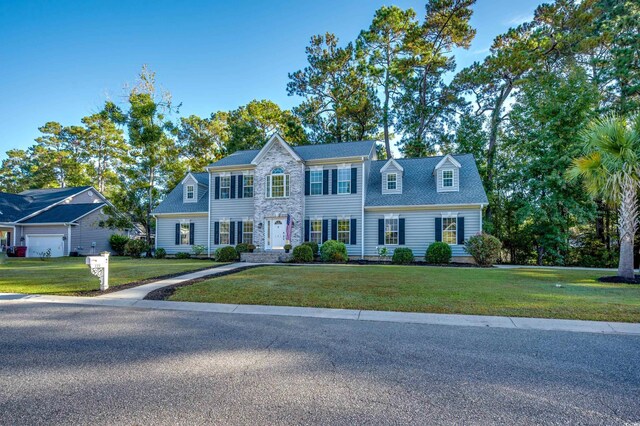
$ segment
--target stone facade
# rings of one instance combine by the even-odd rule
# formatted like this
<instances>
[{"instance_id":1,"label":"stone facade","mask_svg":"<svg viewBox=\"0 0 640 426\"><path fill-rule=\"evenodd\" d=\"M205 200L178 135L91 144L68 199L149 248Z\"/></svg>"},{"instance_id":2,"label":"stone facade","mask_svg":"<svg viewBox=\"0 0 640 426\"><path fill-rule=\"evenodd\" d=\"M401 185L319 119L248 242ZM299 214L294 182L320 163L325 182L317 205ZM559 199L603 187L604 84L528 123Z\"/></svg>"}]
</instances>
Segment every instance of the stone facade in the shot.
<instances>
[{"instance_id":1,"label":"stone facade","mask_svg":"<svg viewBox=\"0 0 640 426\"><path fill-rule=\"evenodd\" d=\"M265 248L265 238L266 218L285 217L289 213L294 223L292 230L291 243L295 247L303 242L304 211L304 176L303 163L293 155L277 140L265 154L254 170L254 209L255 213L254 222L254 245ZM275 167L281 167L289 175L290 189L290 197L280 198L266 198L266 179Z\"/></svg>"}]
</instances>

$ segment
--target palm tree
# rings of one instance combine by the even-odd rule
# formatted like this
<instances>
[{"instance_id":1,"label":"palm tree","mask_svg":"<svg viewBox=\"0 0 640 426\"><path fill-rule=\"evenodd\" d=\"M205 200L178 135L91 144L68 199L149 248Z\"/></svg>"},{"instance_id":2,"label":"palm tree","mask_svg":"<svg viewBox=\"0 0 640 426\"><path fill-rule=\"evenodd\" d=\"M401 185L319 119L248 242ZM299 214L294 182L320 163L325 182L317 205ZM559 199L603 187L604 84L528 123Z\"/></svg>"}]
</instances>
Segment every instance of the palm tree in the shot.
<instances>
[{"instance_id":1,"label":"palm tree","mask_svg":"<svg viewBox=\"0 0 640 426\"><path fill-rule=\"evenodd\" d=\"M626 279L634 279L634 237L638 227L638 217L637 196L640 179L640 115L633 120L612 115L594 121L580 134L585 144L585 153L582 157L575 159L568 174L571 179L582 177L588 192L595 197L600 197L618 207L619 216L618 223L620 238L620 251L618 275Z\"/></svg>"}]
</instances>

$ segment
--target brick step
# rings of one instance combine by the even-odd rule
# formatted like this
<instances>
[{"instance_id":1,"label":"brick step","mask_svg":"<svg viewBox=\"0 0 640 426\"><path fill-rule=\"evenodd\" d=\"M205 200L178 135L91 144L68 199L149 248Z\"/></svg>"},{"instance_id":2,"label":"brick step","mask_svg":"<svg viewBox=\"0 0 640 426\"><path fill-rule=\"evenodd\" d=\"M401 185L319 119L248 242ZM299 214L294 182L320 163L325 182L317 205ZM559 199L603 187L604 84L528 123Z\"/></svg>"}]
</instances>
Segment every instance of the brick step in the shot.
<instances>
[{"instance_id":1,"label":"brick step","mask_svg":"<svg viewBox=\"0 0 640 426\"><path fill-rule=\"evenodd\" d=\"M283 251L271 251L267 252L261 252L247 253L249 252L242 253L240 258L241 262L255 263L280 263L288 261L292 255L291 253L286 253Z\"/></svg>"}]
</instances>

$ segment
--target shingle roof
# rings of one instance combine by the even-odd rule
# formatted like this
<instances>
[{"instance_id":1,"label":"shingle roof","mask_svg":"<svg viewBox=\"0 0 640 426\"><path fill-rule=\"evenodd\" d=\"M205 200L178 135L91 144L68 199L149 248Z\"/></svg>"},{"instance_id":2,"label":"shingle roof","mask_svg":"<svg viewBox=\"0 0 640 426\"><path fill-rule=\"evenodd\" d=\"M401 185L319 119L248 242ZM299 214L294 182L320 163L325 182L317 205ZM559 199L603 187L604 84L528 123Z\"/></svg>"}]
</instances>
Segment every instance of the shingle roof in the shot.
<instances>
[{"instance_id":1,"label":"shingle roof","mask_svg":"<svg viewBox=\"0 0 640 426\"><path fill-rule=\"evenodd\" d=\"M411 159L395 159L404 168L402 194L381 194L382 176L380 172L386 161L373 161L370 171L365 206L435 205L450 204L487 204L488 200L473 156L469 154L463 155L453 155L455 159L461 163L460 174L459 191L453 192L437 192L434 169L443 156Z\"/></svg>"},{"instance_id":2,"label":"shingle roof","mask_svg":"<svg viewBox=\"0 0 640 426\"><path fill-rule=\"evenodd\" d=\"M295 146L290 146L304 161L323 159L353 157L368 156L375 145L376 141L358 141L356 142L350 142L323 144L318 144ZM247 165L251 164L251 162L260 151L258 150L248 150L244 151L238 151L216 162L212 163L209 167Z\"/></svg>"},{"instance_id":3,"label":"shingle roof","mask_svg":"<svg viewBox=\"0 0 640 426\"><path fill-rule=\"evenodd\" d=\"M0 222L14 222L67 198L91 188L90 186L79 187L27 190L19 194L0 193Z\"/></svg>"},{"instance_id":4,"label":"shingle roof","mask_svg":"<svg viewBox=\"0 0 640 426\"><path fill-rule=\"evenodd\" d=\"M153 211L154 214L169 213L193 213L202 212L206 213L208 210L208 180L209 174L205 172L206 173L192 173L198 182L198 198L197 202L189 203L183 203L183 186L181 183L176 186Z\"/></svg>"},{"instance_id":5,"label":"shingle roof","mask_svg":"<svg viewBox=\"0 0 640 426\"><path fill-rule=\"evenodd\" d=\"M105 203L85 203L81 204L63 204L55 206L41 213L20 223L29 224L54 223L70 223L92 211L105 205Z\"/></svg>"}]
</instances>

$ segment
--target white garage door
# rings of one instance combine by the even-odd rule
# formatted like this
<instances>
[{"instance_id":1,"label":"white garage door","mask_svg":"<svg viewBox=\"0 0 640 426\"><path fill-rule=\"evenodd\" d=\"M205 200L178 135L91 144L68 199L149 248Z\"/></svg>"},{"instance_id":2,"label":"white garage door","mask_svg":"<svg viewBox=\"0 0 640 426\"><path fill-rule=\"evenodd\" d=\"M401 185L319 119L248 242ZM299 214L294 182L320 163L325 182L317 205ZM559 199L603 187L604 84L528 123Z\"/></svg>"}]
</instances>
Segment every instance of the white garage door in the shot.
<instances>
[{"instance_id":1,"label":"white garage door","mask_svg":"<svg viewBox=\"0 0 640 426\"><path fill-rule=\"evenodd\" d=\"M64 256L64 246L63 235L26 235L27 257L39 257L41 253L45 252L49 249L51 249L51 257L59 257Z\"/></svg>"}]
</instances>

